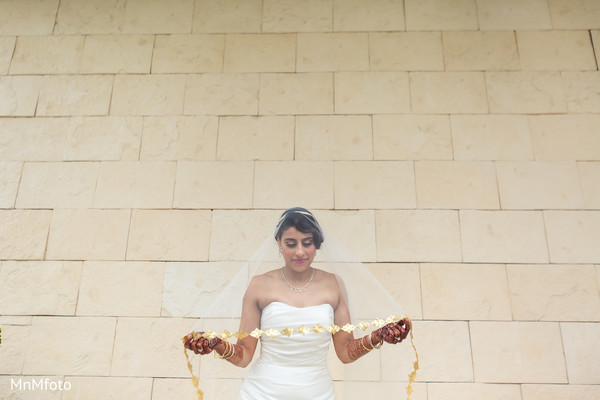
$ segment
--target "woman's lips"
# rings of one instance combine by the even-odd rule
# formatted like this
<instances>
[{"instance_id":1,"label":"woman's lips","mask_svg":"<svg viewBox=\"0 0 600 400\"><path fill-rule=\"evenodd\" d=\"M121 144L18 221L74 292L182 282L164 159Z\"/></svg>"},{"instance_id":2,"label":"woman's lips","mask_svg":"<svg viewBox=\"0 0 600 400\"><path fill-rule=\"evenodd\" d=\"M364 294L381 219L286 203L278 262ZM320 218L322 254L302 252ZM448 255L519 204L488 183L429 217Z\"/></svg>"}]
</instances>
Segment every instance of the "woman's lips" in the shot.
<instances>
[{"instance_id":1,"label":"woman's lips","mask_svg":"<svg viewBox=\"0 0 600 400\"><path fill-rule=\"evenodd\" d=\"M293 261L298 264L304 263L307 260L305 259L294 259Z\"/></svg>"}]
</instances>

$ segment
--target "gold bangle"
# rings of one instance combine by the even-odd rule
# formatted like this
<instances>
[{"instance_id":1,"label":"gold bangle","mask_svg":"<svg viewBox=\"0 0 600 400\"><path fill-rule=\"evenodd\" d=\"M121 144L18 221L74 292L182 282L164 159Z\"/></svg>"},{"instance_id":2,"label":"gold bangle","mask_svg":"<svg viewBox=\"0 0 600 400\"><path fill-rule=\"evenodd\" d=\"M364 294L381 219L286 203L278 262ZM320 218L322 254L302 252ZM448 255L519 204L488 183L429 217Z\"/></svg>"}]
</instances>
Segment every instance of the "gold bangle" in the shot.
<instances>
[{"instance_id":1,"label":"gold bangle","mask_svg":"<svg viewBox=\"0 0 600 400\"><path fill-rule=\"evenodd\" d=\"M369 352L373 350L373 348L370 349L366 347L363 341L364 337L360 339L360 342L363 348Z\"/></svg>"},{"instance_id":2,"label":"gold bangle","mask_svg":"<svg viewBox=\"0 0 600 400\"><path fill-rule=\"evenodd\" d=\"M380 341L378 345L373 345L371 337L372 333L368 335L369 341L369 342L374 349L378 349L382 347L383 343L383 340Z\"/></svg>"},{"instance_id":3,"label":"gold bangle","mask_svg":"<svg viewBox=\"0 0 600 400\"><path fill-rule=\"evenodd\" d=\"M223 354L221 355L220 356L216 350L215 350L214 354L215 358L223 359L227 359L231 357L232 356L231 349L232 345L227 341L224 341L226 348Z\"/></svg>"}]
</instances>

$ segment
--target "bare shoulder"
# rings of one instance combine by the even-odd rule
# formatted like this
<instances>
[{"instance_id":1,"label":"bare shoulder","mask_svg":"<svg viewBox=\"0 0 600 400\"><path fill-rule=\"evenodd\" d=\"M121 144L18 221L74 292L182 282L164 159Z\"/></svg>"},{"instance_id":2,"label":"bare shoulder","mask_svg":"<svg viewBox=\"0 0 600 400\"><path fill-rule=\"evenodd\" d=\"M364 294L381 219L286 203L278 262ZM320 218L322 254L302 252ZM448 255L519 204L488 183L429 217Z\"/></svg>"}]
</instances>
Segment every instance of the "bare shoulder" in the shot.
<instances>
[{"instance_id":1,"label":"bare shoulder","mask_svg":"<svg viewBox=\"0 0 600 400\"><path fill-rule=\"evenodd\" d=\"M269 271L262 274L256 275L252 278L247 289L246 294L249 295L257 295L264 292L271 286L276 276L277 269L272 271Z\"/></svg>"},{"instance_id":2,"label":"bare shoulder","mask_svg":"<svg viewBox=\"0 0 600 400\"><path fill-rule=\"evenodd\" d=\"M335 274L322 270L318 270L319 272L320 278L323 282L324 284L333 286L338 287L339 287L339 285Z\"/></svg>"}]
</instances>

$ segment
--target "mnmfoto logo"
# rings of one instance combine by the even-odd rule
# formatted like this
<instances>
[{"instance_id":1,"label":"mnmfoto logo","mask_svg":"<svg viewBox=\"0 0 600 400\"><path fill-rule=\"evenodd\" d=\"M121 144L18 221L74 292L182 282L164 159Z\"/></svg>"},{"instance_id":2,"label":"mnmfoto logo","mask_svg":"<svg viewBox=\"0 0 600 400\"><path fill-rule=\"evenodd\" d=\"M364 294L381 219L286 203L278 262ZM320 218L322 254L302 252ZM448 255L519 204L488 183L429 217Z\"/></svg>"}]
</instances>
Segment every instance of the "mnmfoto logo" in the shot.
<instances>
[{"instance_id":1,"label":"mnmfoto logo","mask_svg":"<svg viewBox=\"0 0 600 400\"><path fill-rule=\"evenodd\" d=\"M71 390L71 382L53 381L48 378L39 378L36 382L36 379L27 380L21 379L15 380L11 378L11 390L26 391L33 391L37 390L44 391Z\"/></svg>"}]
</instances>

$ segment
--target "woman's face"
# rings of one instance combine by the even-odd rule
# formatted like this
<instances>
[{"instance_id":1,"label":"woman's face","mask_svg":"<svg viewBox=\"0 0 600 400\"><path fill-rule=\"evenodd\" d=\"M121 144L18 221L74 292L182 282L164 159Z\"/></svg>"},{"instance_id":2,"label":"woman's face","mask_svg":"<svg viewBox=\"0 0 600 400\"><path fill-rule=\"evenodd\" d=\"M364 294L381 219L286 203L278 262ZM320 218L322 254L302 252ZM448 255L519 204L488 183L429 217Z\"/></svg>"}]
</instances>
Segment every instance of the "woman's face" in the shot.
<instances>
[{"instance_id":1,"label":"woman's face","mask_svg":"<svg viewBox=\"0 0 600 400\"><path fill-rule=\"evenodd\" d=\"M298 272L301 272L309 268L315 258L316 250L312 233L305 233L298 231L294 226L288 228L283 232L280 240L278 241L286 266Z\"/></svg>"}]
</instances>

